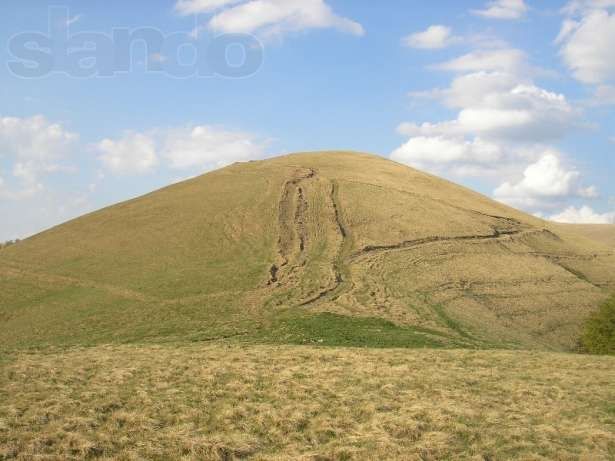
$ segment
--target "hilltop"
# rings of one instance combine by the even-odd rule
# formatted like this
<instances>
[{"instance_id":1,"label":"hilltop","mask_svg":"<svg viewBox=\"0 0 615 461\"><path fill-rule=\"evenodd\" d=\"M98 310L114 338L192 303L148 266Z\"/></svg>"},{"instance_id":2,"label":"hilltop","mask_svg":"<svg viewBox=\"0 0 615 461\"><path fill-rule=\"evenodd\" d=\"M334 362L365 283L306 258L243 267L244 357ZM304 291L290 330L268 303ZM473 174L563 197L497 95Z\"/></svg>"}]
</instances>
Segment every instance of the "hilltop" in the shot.
<instances>
[{"instance_id":1,"label":"hilltop","mask_svg":"<svg viewBox=\"0 0 615 461\"><path fill-rule=\"evenodd\" d=\"M250 342L271 343L414 347L531 348L568 351L575 346L583 322L615 286L615 251L611 231L585 232L579 228L552 224L506 206L460 186L376 156L344 152L325 152L289 155L262 161L239 163L87 215L10 246L0 251L0 346L7 348L146 342L198 341L236 337Z\"/></svg>"}]
</instances>

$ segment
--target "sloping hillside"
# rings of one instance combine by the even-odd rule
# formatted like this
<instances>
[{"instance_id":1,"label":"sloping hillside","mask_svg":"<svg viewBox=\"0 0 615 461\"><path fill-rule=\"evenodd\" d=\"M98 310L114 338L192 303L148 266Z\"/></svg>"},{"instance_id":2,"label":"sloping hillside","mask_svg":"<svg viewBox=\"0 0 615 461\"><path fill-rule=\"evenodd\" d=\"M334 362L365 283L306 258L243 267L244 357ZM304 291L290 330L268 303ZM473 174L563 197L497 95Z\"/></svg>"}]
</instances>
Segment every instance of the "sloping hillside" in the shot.
<instances>
[{"instance_id":1,"label":"sloping hillside","mask_svg":"<svg viewBox=\"0 0 615 461\"><path fill-rule=\"evenodd\" d=\"M38 235L0 252L0 345L11 347L141 341L204 340L237 335L254 341L362 345L415 345L568 349L574 345L582 322L615 285L615 257L613 248L585 238L505 206L459 186L373 155L325 152L291 155L264 161L237 164L91 214Z\"/></svg>"},{"instance_id":2,"label":"sloping hillside","mask_svg":"<svg viewBox=\"0 0 615 461\"><path fill-rule=\"evenodd\" d=\"M564 232L571 232L613 248L615 248L615 225L611 224L562 224L558 223L553 225L558 229Z\"/></svg>"}]
</instances>

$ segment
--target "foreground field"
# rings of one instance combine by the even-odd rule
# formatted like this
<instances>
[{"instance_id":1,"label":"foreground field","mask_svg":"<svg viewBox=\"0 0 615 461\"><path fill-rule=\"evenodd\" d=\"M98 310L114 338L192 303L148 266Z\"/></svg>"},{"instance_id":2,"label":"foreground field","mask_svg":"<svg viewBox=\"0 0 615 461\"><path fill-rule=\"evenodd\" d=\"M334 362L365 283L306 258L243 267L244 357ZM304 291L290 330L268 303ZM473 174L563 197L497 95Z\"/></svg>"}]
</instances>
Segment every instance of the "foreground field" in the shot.
<instances>
[{"instance_id":1,"label":"foreground field","mask_svg":"<svg viewBox=\"0 0 615 461\"><path fill-rule=\"evenodd\" d=\"M572 459L602 460L615 459L615 358L578 356L552 353L413 349L380 350L291 346L250 346L228 343L213 343L206 345L132 346L103 346L57 352L20 353L0 358L0 459L239 459L467 459L486 460L509 459Z\"/></svg>"}]
</instances>

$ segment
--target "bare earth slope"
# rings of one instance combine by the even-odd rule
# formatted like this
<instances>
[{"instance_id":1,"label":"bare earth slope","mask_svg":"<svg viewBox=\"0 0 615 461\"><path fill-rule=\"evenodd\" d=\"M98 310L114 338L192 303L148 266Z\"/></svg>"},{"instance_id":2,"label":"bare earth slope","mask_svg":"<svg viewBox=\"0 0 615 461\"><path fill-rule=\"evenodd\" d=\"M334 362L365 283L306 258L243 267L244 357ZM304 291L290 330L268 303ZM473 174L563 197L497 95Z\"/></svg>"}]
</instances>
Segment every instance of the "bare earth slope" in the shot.
<instances>
[{"instance_id":1,"label":"bare earth slope","mask_svg":"<svg viewBox=\"0 0 615 461\"><path fill-rule=\"evenodd\" d=\"M291 155L264 161L237 164L86 216L50 230L0 252L0 344L15 347L50 344L72 344L183 339L209 339L233 336L289 342L333 341L322 328L340 320L352 336L361 328L385 343L398 333L413 334L410 344L517 347L563 350L573 347L583 321L615 285L615 248L506 207L472 191L379 157L364 154L323 152ZM349 336L334 341L355 341Z\"/></svg>"}]
</instances>

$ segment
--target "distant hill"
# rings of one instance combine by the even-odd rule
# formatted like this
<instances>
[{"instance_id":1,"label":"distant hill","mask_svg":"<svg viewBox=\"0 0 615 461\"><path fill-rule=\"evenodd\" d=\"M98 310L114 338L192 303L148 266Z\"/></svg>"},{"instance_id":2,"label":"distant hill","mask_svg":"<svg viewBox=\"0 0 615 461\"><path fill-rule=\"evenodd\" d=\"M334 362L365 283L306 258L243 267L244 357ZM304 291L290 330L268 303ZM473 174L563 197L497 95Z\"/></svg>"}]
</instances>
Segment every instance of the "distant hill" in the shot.
<instances>
[{"instance_id":1,"label":"distant hill","mask_svg":"<svg viewBox=\"0 0 615 461\"><path fill-rule=\"evenodd\" d=\"M555 228L565 232L572 232L608 246L615 249L615 225L611 224L561 224L555 224Z\"/></svg>"},{"instance_id":2,"label":"distant hill","mask_svg":"<svg viewBox=\"0 0 615 461\"><path fill-rule=\"evenodd\" d=\"M197 341L235 336L251 342L308 343L336 345L535 348L566 351L575 345L583 321L615 287L615 253L612 230L588 231L544 222L460 186L376 156L341 151L290 155L262 161L236 164L82 217L42 233L0 251L0 346L10 348L132 342Z\"/></svg>"}]
</instances>

